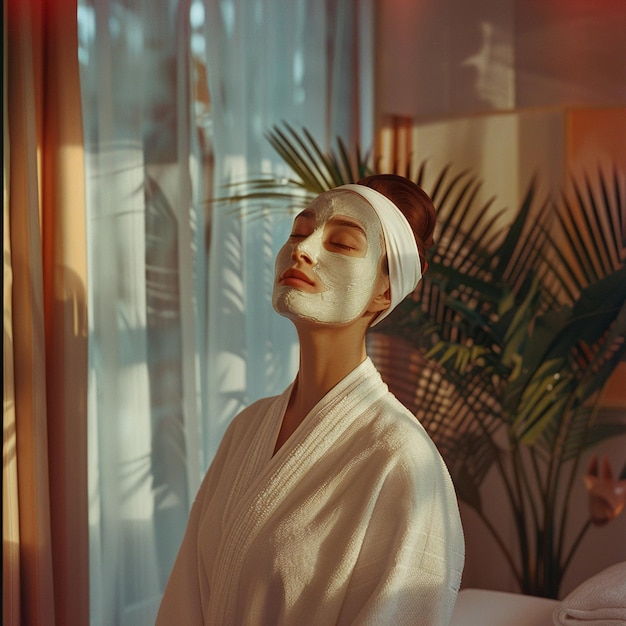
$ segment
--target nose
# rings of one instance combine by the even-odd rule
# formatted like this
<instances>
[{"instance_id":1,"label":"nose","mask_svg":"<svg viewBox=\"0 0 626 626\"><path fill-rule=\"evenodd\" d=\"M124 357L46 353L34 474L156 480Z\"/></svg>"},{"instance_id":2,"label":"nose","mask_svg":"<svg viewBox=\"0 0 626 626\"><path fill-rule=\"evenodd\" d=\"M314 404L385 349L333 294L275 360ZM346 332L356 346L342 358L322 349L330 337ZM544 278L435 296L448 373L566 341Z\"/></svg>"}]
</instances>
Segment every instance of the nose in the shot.
<instances>
[{"instance_id":1,"label":"nose","mask_svg":"<svg viewBox=\"0 0 626 626\"><path fill-rule=\"evenodd\" d=\"M316 261L316 256L309 247L304 245L306 240L298 243L293 246L292 253L292 259L295 261L301 261L307 264L315 265Z\"/></svg>"}]
</instances>

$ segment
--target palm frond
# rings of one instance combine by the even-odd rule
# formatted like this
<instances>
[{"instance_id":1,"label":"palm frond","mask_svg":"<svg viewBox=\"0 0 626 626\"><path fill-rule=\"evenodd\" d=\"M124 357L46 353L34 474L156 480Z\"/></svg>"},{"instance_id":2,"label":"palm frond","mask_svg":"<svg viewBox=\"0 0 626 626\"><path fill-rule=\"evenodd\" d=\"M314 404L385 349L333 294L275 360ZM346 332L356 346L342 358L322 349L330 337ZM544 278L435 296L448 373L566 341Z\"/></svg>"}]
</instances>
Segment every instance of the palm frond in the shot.
<instances>
[{"instance_id":1,"label":"palm frond","mask_svg":"<svg viewBox=\"0 0 626 626\"><path fill-rule=\"evenodd\" d=\"M283 159L302 180L307 190L317 194L324 192L333 186L331 172L333 163L324 159L318 146L314 141L312 145L308 145L304 138L300 137L289 125L284 124L290 137L279 128L275 127L267 135L269 142Z\"/></svg>"}]
</instances>

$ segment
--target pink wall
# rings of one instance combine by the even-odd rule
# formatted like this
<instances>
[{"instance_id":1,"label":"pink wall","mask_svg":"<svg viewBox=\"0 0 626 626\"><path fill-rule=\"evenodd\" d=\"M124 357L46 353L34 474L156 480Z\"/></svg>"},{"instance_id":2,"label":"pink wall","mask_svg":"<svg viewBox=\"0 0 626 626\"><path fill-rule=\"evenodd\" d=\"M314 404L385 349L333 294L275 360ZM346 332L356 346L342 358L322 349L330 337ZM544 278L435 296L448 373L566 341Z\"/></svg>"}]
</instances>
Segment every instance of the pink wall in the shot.
<instances>
[{"instance_id":1,"label":"pink wall","mask_svg":"<svg viewBox=\"0 0 626 626\"><path fill-rule=\"evenodd\" d=\"M626 5L622 0L456 0L378 0L377 108L380 114L407 116L417 120L454 115L532 107L564 106L589 107L618 106L626 104Z\"/></svg>"}]
</instances>

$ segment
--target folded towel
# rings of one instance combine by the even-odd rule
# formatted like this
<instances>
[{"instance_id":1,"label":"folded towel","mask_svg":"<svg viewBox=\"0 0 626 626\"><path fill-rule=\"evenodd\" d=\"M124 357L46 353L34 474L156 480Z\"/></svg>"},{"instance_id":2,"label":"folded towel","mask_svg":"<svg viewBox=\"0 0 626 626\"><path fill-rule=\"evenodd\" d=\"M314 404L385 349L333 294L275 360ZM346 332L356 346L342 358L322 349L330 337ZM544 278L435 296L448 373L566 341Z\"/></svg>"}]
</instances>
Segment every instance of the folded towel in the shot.
<instances>
[{"instance_id":1,"label":"folded towel","mask_svg":"<svg viewBox=\"0 0 626 626\"><path fill-rule=\"evenodd\" d=\"M612 566L583 582L558 604L553 613L553 625L558 626L626 626L626 561Z\"/></svg>"}]
</instances>

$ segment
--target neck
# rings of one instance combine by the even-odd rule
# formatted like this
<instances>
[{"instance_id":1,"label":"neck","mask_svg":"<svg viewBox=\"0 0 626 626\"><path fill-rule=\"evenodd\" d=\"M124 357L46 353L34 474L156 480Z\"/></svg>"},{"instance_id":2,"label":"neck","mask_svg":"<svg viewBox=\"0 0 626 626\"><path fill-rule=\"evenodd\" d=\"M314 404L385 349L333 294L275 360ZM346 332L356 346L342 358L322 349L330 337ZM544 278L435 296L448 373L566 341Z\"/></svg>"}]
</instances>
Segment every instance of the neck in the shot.
<instances>
[{"instance_id":1,"label":"neck","mask_svg":"<svg viewBox=\"0 0 626 626\"><path fill-rule=\"evenodd\" d=\"M353 328L338 329L317 326L313 328L307 327L297 327L300 346L300 361L296 387L291 399L291 407L303 418L325 394L366 359L365 337L365 329Z\"/></svg>"},{"instance_id":2,"label":"neck","mask_svg":"<svg viewBox=\"0 0 626 626\"><path fill-rule=\"evenodd\" d=\"M276 452L291 435L314 406L339 382L366 359L365 338L367 320L360 324L354 324L344 328L330 327L305 323L301 321L295 323L299 338L300 348L300 363L297 377L283 420L274 451Z\"/></svg>"}]
</instances>

